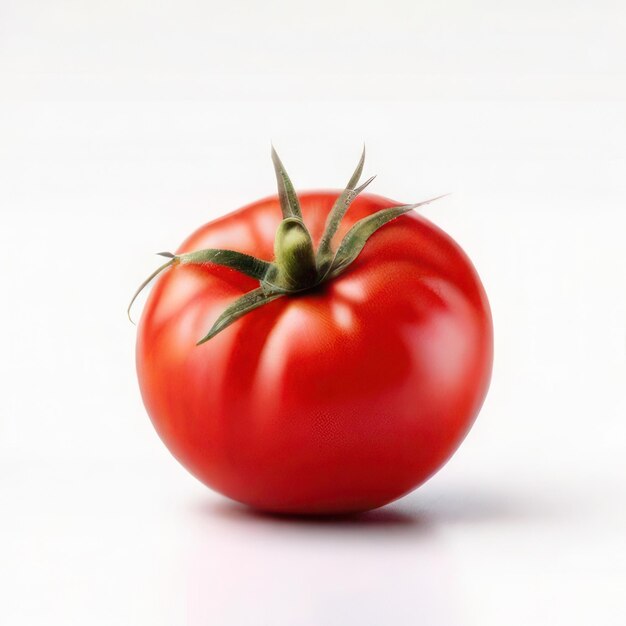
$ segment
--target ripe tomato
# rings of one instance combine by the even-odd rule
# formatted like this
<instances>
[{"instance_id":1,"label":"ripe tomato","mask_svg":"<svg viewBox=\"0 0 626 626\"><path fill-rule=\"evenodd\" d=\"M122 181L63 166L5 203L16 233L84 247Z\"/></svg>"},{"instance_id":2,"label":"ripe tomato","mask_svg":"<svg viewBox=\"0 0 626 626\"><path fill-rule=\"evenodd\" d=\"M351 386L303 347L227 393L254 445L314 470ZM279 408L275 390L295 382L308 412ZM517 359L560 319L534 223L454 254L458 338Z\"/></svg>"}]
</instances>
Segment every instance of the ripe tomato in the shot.
<instances>
[{"instance_id":1,"label":"ripe tomato","mask_svg":"<svg viewBox=\"0 0 626 626\"><path fill-rule=\"evenodd\" d=\"M230 268L208 263L174 265L161 275L149 297L138 327L136 362L143 401L158 433L175 458L203 483L233 499L263 510L286 513L327 514L363 511L383 505L414 489L444 464L465 437L486 395L492 367L492 324L487 300L476 271L457 243L429 221L414 213L399 217L375 233L345 272L315 287L267 302L244 316L205 343L195 345L219 315L234 300L258 286L259 282ZM199 228L181 246L177 255L207 248L227 248L270 260L274 257L274 236L280 223L280 198L270 196ZM301 214L316 247L322 236L325 220L340 192L300 193ZM396 203L368 193L355 199L337 231L340 238L359 220Z\"/></svg>"}]
</instances>

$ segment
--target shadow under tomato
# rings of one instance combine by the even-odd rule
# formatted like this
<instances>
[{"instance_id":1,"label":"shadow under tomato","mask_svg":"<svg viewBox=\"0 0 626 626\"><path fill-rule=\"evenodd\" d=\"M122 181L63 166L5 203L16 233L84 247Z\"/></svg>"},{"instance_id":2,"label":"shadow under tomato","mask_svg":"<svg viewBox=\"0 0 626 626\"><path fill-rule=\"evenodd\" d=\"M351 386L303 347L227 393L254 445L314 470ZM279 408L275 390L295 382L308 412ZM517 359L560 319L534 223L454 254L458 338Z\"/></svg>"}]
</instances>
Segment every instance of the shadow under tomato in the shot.
<instances>
[{"instance_id":1,"label":"shadow under tomato","mask_svg":"<svg viewBox=\"0 0 626 626\"><path fill-rule=\"evenodd\" d=\"M328 515L317 515L313 514L305 515L275 513L258 510L234 502L222 501L218 503L212 503L207 512L225 519L247 519L286 524L296 524L314 526L400 526L415 525L420 523L419 517L393 508L385 508L359 513Z\"/></svg>"},{"instance_id":2,"label":"shadow under tomato","mask_svg":"<svg viewBox=\"0 0 626 626\"><path fill-rule=\"evenodd\" d=\"M193 507L196 518L204 528L210 528L216 523L235 532L239 530L266 537L279 537L283 540L323 537L329 540L341 538L352 541L359 538L378 539L385 543L401 541L410 538L421 542L431 539L435 529L429 519L419 513L406 512L391 506L357 514L339 515L290 515L271 513L256 510L241 504L224 499L199 502Z\"/></svg>"},{"instance_id":3,"label":"shadow under tomato","mask_svg":"<svg viewBox=\"0 0 626 626\"><path fill-rule=\"evenodd\" d=\"M371 530L382 529L386 531L403 529L422 532L447 525L475 525L499 523L512 524L528 520L553 518L560 515L562 507L532 498L528 494L493 491L472 491L448 488L444 490L420 489L382 508L356 514L336 515L298 515L263 512L226 499L203 501L194 507L199 515L242 523L251 522L278 525L322 528L359 528Z\"/></svg>"}]
</instances>

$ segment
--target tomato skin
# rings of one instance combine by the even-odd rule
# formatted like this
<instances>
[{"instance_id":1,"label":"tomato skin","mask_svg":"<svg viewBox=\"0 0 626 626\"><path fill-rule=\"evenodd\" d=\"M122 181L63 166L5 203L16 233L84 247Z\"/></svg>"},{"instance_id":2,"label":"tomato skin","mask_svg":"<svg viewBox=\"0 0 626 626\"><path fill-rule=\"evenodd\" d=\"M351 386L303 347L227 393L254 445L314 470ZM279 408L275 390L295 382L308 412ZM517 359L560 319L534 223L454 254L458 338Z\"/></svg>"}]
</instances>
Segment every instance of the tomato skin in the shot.
<instances>
[{"instance_id":1,"label":"tomato skin","mask_svg":"<svg viewBox=\"0 0 626 626\"><path fill-rule=\"evenodd\" d=\"M355 262L339 277L299 296L281 298L254 310L201 346L195 346L226 306L259 283L235 271L213 265L176 265L160 276L151 292L139 324L136 359L142 397L157 432L175 457L202 482L228 497L266 511L303 514L331 514L357 512L379 507L414 489L441 467L461 443L480 409L490 381L493 355L492 322L486 295L471 262L452 239L424 218L412 212L389 223L372 236ZM282 215L277 197L256 202L200 228L186 240L177 253L207 248L228 248L272 260L274 236ZM311 192L299 194L304 219L316 245L338 192ZM401 204L365 193L355 200L337 233L337 242L355 221L382 208Z\"/></svg>"}]
</instances>

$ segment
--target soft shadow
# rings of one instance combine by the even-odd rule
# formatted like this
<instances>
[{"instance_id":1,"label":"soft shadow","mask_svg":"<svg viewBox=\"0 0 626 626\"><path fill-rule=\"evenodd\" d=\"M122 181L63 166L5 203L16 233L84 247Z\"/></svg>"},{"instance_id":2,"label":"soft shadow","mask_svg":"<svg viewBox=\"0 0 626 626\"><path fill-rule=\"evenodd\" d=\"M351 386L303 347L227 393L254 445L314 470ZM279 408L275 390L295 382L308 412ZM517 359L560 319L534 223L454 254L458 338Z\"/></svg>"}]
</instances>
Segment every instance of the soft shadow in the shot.
<instances>
[{"instance_id":1,"label":"soft shadow","mask_svg":"<svg viewBox=\"0 0 626 626\"><path fill-rule=\"evenodd\" d=\"M334 526L402 526L415 525L421 523L420 516L397 510L391 507L382 508L366 512L341 515L306 515L284 514L260 511L231 501L224 500L210 503L204 503L198 508L200 513L213 515L225 520L253 520L275 524L296 525L317 527Z\"/></svg>"},{"instance_id":2,"label":"soft shadow","mask_svg":"<svg viewBox=\"0 0 626 626\"><path fill-rule=\"evenodd\" d=\"M358 514L323 516L308 516L273 514L252 509L244 505L224 499L198 502L193 505L193 513L203 526L209 527L216 522L233 529L243 529L283 537L322 536L351 538L376 536L392 541L409 536L418 539L424 539L432 534L433 530L431 523L419 513L402 511L390 506Z\"/></svg>"},{"instance_id":3,"label":"soft shadow","mask_svg":"<svg viewBox=\"0 0 626 626\"><path fill-rule=\"evenodd\" d=\"M560 516L565 510L553 502L547 503L526 494L492 491L473 491L447 488L443 490L422 488L382 508L356 514L323 516L309 515L291 515L262 512L226 499L204 500L193 505L194 512L201 517L243 524L252 523L259 525L319 529L361 529L369 531L425 531L445 526L458 525L470 526L493 524L512 524L531 521L541 521Z\"/></svg>"},{"instance_id":4,"label":"soft shadow","mask_svg":"<svg viewBox=\"0 0 626 626\"><path fill-rule=\"evenodd\" d=\"M420 489L395 502L392 507L405 515L416 515L436 526L453 525L510 524L533 521L545 521L567 514L567 506L565 502L552 500L548 501L530 493L484 489L471 491L466 488L447 487L442 489Z\"/></svg>"}]
</instances>

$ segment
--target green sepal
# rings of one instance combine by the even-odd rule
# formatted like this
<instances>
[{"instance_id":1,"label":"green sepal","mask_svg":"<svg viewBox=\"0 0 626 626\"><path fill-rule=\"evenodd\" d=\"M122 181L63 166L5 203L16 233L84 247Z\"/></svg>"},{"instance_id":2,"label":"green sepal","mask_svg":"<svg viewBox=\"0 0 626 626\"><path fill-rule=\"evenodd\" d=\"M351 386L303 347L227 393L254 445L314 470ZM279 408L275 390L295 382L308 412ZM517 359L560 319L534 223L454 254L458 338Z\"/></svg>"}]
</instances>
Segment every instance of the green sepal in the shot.
<instances>
[{"instance_id":1,"label":"green sepal","mask_svg":"<svg viewBox=\"0 0 626 626\"><path fill-rule=\"evenodd\" d=\"M198 341L196 345L201 345L248 313L286 294L283 292L278 292L262 287L249 292L239 298L226 308L213 325L209 332L203 338Z\"/></svg>"},{"instance_id":2,"label":"green sepal","mask_svg":"<svg viewBox=\"0 0 626 626\"><path fill-rule=\"evenodd\" d=\"M354 198L372 181L374 177L371 178L357 190L354 190L361 176L363 170L365 158L365 147L364 147L359 161L346 187L337 199L328 215L324 229L317 252L318 266L331 254L331 248L332 240L342 219Z\"/></svg>"},{"instance_id":3,"label":"green sepal","mask_svg":"<svg viewBox=\"0 0 626 626\"><path fill-rule=\"evenodd\" d=\"M284 219L292 217L302 219L301 209L298 198L292 183L274 147L272 145L272 159L275 171L278 189L278 193L282 212Z\"/></svg>"},{"instance_id":4,"label":"green sepal","mask_svg":"<svg viewBox=\"0 0 626 626\"><path fill-rule=\"evenodd\" d=\"M333 207L327 221L326 228L318 249L317 258L318 271L322 278L326 276L329 270L333 260L332 239L336 232L342 219L355 198L374 180L375 176L371 176L365 183L354 189L346 188L342 193Z\"/></svg>"},{"instance_id":5,"label":"green sepal","mask_svg":"<svg viewBox=\"0 0 626 626\"><path fill-rule=\"evenodd\" d=\"M215 249L206 249L178 255L168 252L160 252L156 254L170 259L167 263L163 264L145 279L134 293L127 309L129 320L134 323L130 315L131 308L138 296L148 284L162 272L173 265L184 264L201 264L210 263L230 268L256 279L271 284L271 277L276 275L276 269L274 264L243 253L231 250Z\"/></svg>"},{"instance_id":6,"label":"green sepal","mask_svg":"<svg viewBox=\"0 0 626 626\"><path fill-rule=\"evenodd\" d=\"M226 249L205 249L183 254L176 256L180 264L202 264L209 263L227 267L242 273L258 280L264 280L271 272L274 265L270 262L262 260L250 255L235 251Z\"/></svg>"},{"instance_id":7,"label":"green sepal","mask_svg":"<svg viewBox=\"0 0 626 626\"><path fill-rule=\"evenodd\" d=\"M371 236L384 225L416 208L437 200L444 196L439 196L419 203L394 207L381 210L356 222L344 237L338 249L328 274L331 278L341 273L356 259Z\"/></svg>"},{"instance_id":8,"label":"green sepal","mask_svg":"<svg viewBox=\"0 0 626 626\"><path fill-rule=\"evenodd\" d=\"M346 186L349 189L354 189L358 183L362 174L363 169L365 160L366 153L365 144L362 150L361 156L356 168Z\"/></svg>"}]
</instances>

